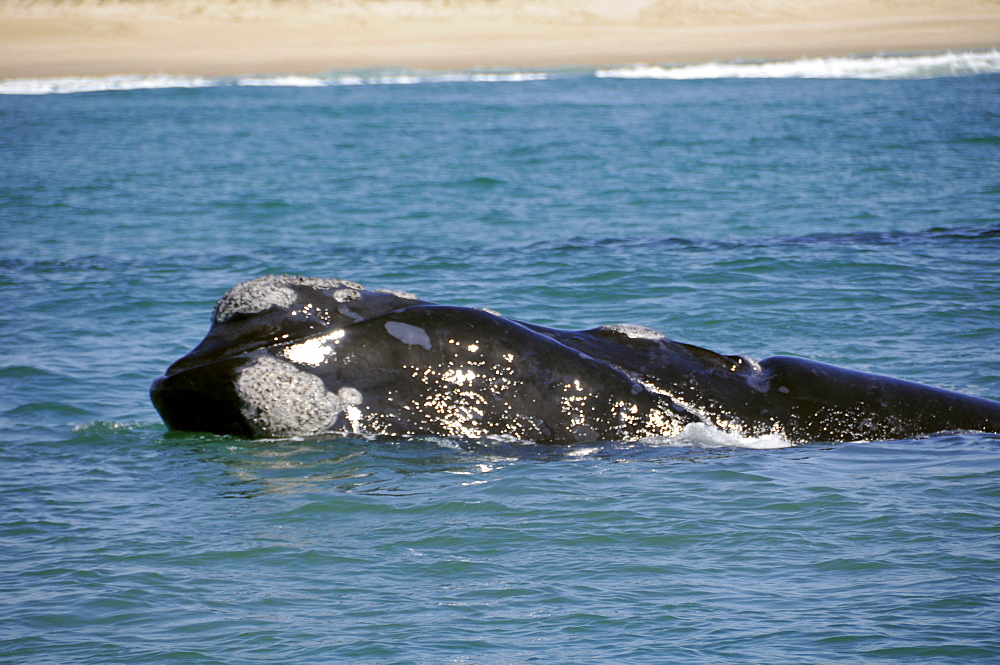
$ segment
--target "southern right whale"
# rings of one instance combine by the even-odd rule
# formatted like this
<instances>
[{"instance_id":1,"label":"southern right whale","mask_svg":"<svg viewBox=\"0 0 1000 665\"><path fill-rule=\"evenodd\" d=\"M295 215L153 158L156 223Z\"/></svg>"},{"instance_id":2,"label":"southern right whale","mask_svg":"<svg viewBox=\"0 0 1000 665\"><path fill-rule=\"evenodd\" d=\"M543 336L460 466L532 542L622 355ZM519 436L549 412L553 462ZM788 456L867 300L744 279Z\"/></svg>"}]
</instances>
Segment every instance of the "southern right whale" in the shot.
<instances>
[{"instance_id":1,"label":"southern right whale","mask_svg":"<svg viewBox=\"0 0 1000 665\"><path fill-rule=\"evenodd\" d=\"M543 442L568 443L678 435L689 423L703 423L743 436L778 434L791 442L867 440L906 438L948 430L1000 431L1000 403L907 381L856 371L796 357L770 357L758 362L673 341L653 329L625 323L580 331L559 330L513 320L488 310L438 305L405 293L367 289L350 281L272 275L237 284L218 300L207 337L151 384L152 401L169 428L253 437L287 437L334 433L399 436L420 435L475 437L502 435Z\"/></svg>"}]
</instances>

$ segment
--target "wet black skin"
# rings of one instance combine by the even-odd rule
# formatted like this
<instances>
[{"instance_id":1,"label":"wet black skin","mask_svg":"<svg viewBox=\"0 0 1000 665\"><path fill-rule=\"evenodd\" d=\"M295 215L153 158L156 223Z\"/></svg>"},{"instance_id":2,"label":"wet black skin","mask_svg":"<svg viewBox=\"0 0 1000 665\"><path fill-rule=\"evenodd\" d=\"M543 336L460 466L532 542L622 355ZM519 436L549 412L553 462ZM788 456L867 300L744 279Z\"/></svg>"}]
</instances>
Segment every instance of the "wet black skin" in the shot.
<instances>
[{"instance_id":1,"label":"wet black skin","mask_svg":"<svg viewBox=\"0 0 1000 665\"><path fill-rule=\"evenodd\" d=\"M359 435L508 436L543 442L570 443L677 435L688 424L703 422L743 436L779 434L793 442L902 439L949 430L1000 431L1000 406L998 402L793 357L771 357L757 363L669 340L647 329L611 326L582 331L565 331L518 322L484 310L437 305L401 294L309 284L306 280L281 275L239 285L222 299L206 339L153 383L150 395L169 428L253 437L309 435L342 432ZM265 284L263 297L243 297L252 304L225 307L232 292L254 282ZM270 287L294 294L293 303L270 304ZM301 351L330 338L320 348L333 350L319 361ZM324 404L316 420L307 402L318 390ZM301 386L309 376L318 377L307 394ZM300 394L281 394L291 384Z\"/></svg>"}]
</instances>

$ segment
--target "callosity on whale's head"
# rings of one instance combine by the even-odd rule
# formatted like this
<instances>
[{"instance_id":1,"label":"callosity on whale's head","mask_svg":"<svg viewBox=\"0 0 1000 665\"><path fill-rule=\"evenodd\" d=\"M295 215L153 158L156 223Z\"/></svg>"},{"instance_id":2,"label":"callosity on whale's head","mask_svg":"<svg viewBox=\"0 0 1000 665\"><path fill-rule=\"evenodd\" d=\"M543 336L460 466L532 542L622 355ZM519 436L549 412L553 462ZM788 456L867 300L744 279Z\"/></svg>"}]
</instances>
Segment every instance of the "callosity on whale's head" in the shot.
<instances>
[{"instance_id":1,"label":"callosity on whale's head","mask_svg":"<svg viewBox=\"0 0 1000 665\"><path fill-rule=\"evenodd\" d=\"M506 435L528 440L567 443L600 440L631 440L654 436L675 436L691 423L702 423L742 436L777 434L792 442L899 438L957 429L1000 431L1000 403L892 378L863 373L798 358L774 357L755 362L672 341L648 327L620 324L579 331L558 330L515 321L486 310L436 305L406 293L366 289L355 282L279 275L259 278L234 286L216 304L211 328L202 342L152 383L151 398L169 428L257 437L285 437L337 433L398 436L415 435L474 437Z\"/></svg>"},{"instance_id":2,"label":"callosity on whale's head","mask_svg":"<svg viewBox=\"0 0 1000 665\"><path fill-rule=\"evenodd\" d=\"M253 436L287 436L318 433L347 407L322 388L322 381L316 375L301 371L287 356L302 356L305 348L323 348L323 335L336 335L354 323L420 302L411 294L383 291L367 291L356 282L281 275L270 275L237 284L220 298L213 311L211 328L203 341L152 384L151 393L154 404L169 428ZM350 401L352 392L344 392Z\"/></svg>"},{"instance_id":3,"label":"callosity on whale's head","mask_svg":"<svg viewBox=\"0 0 1000 665\"><path fill-rule=\"evenodd\" d=\"M695 417L666 395L653 393L622 370L553 339L544 328L529 327L485 310L435 305L405 293L368 290L354 282L285 276L265 276L236 286L218 301L207 338L154 382L151 391L154 403L169 428L259 437L285 437L337 432L371 435L431 435L476 437L503 434L529 440L567 442L629 438L676 433Z\"/></svg>"}]
</instances>

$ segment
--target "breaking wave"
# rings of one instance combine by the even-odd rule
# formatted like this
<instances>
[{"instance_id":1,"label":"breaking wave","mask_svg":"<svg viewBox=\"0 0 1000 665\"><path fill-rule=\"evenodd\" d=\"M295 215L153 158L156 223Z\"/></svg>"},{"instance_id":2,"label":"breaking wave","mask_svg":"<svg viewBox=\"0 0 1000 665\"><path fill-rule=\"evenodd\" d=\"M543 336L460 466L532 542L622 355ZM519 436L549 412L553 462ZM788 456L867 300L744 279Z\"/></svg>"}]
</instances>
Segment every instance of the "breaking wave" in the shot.
<instances>
[{"instance_id":1,"label":"breaking wave","mask_svg":"<svg viewBox=\"0 0 1000 665\"><path fill-rule=\"evenodd\" d=\"M512 83L571 78L692 80L736 78L889 79L914 79L992 74L1000 73L1000 50L978 52L954 52L914 55L878 55L862 57L808 58L791 61L756 62L717 62L683 65L637 64L611 68L528 70L471 70L444 72L431 72L411 70L383 70L359 72L330 72L314 75L291 75L224 77L168 75L127 75L92 77L71 77L0 80L0 94L35 95L178 88L239 87L321 87L455 83Z\"/></svg>"},{"instance_id":2,"label":"breaking wave","mask_svg":"<svg viewBox=\"0 0 1000 665\"><path fill-rule=\"evenodd\" d=\"M0 94L35 95L154 89L228 87L329 87L375 85L408 85L424 83L470 82L477 83L537 81L553 77L549 72L495 72L475 71L438 73L382 71L383 72L353 73L338 72L315 75L291 75L224 77L208 77L169 75L128 75L93 77L73 77L0 80Z\"/></svg>"},{"instance_id":3,"label":"breaking wave","mask_svg":"<svg viewBox=\"0 0 1000 665\"><path fill-rule=\"evenodd\" d=\"M735 78L776 79L787 78L834 79L914 79L991 74L1000 73L1000 51L993 50L986 52L970 52L915 55L880 55L865 57L805 58L792 61L766 62L720 62L678 66L644 65L639 64L620 68L596 70L595 76L602 78L693 80Z\"/></svg>"}]
</instances>

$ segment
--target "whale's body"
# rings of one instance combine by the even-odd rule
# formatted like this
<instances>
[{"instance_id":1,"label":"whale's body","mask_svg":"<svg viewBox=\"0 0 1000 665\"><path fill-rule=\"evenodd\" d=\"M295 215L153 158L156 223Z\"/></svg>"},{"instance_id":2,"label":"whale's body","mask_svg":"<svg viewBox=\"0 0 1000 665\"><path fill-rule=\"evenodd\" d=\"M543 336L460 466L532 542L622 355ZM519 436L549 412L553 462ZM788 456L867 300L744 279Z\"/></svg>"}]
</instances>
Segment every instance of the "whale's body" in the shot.
<instances>
[{"instance_id":1,"label":"whale's body","mask_svg":"<svg viewBox=\"0 0 1000 665\"><path fill-rule=\"evenodd\" d=\"M503 435L540 442L569 443L678 435L688 424L701 422L744 436L778 434L793 442L903 438L949 430L1000 431L1000 403L888 377L863 373L793 357L773 357L757 362L671 341L652 329L631 325L611 325L583 331L557 330L511 320L490 311L432 304L405 293L369 290L354 282L287 276L267 276L239 284L224 295L215 306L212 325L204 341L155 380L150 391L154 403L169 428L253 437L288 437L336 433L397 436L418 435L472 437Z\"/></svg>"}]
</instances>

